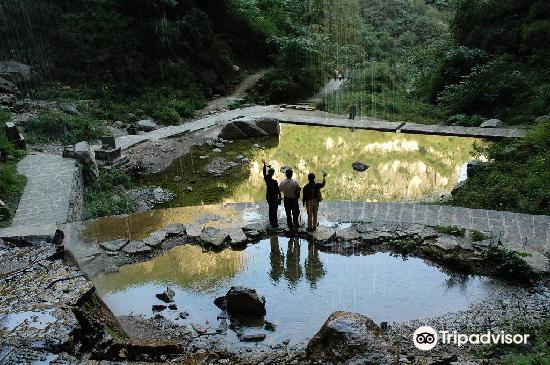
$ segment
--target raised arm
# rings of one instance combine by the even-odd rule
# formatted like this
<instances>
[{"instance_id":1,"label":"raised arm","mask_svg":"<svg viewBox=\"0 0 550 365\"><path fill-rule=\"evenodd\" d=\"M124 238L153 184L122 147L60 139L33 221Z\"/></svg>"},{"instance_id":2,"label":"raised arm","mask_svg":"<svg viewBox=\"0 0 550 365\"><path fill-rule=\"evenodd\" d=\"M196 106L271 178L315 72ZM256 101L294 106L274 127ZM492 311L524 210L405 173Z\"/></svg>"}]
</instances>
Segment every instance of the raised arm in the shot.
<instances>
[{"instance_id":1,"label":"raised arm","mask_svg":"<svg viewBox=\"0 0 550 365\"><path fill-rule=\"evenodd\" d=\"M263 170L262 170L264 178L267 176L267 172L266 170L267 168L265 160L262 160L263 164Z\"/></svg>"}]
</instances>

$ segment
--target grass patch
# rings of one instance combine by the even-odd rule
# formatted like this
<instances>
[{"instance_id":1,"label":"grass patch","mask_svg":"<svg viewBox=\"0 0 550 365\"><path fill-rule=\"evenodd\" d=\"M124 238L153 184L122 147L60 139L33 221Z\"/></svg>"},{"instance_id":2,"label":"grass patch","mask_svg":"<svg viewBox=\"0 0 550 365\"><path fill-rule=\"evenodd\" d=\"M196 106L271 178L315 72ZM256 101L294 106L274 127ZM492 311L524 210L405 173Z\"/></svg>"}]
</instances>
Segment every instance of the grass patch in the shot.
<instances>
[{"instance_id":1,"label":"grass patch","mask_svg":"<svg viewBox=\"0 0 550 365\"><path fill-rule=\"evenodd\" d=\"M490 237L481 232L476 230L472 230L470 233L470 238L475 242L483 241L489 239Z\"/></svg>"},{"instance_id":2,"label":"grass patch","mask_svg":"<svg viewBox=\"0 0 550 365\"><path fill-rule=\"evenodd\" d=\"M123 171L116 168L111 170L100 170L99 187L97 190L89 190L84 193L84 206L83 219L93 219L99 217L132 213L135 203L121 192L123 189L127 189L133 187L132 179Z\"/></svg>"},{"instance_id":3,"label":"grass patch","mask_svg":"<svg viewBox=\"0 0 550 365\"><path fill-rule=\"evenodd\" d=\"M528 256L528 254L515 252L502 247L491 246L481 253L481 259L485 262L485 267L490 270L492 275L505 279L519 282L524 281L530 281L533 277L533 273L523 258L524 257Z\"/></svg>"},{"instance_id":4,"label":"grass patch","mask_svg":"<svg viewBox=\"0 0 550 365\"><path fill-rule=\"evenodd\" d=\"M59 111L49 110L30 121L25 124L25 129L30 143L47 143L52 141L59 142L66 144L74 144L83 141L93 141L97 139L105 133L100 122L89 116L80 116L70 115Z\"/></svg>"},{"instance_id":5,"label":"grass patch","mask_svg":"<svg viewBox=\"0 0 550 365\"><path fill-rule=\"evenodd\" d=\"M6 204L7 208L0 212L0 227L6 227L11 224L11 220L16 210L25 187L27 180L25 176L18 174L17 169L17 162L25 156L25 152L17 149L8 141L6 136L2 133L0 135L0 160L0 199ZM6 156L10 156L14 159L7 160Z\"/></svg>"},{"instance_id":6,"label":"grass patch","mask_svg":"<svg viewBox=\"0 0 550 365\"><path fill-rule=\"evenodd\" d=\"M437 232L442 234L446 234L458 237L465 237L465 234L466 230L457 226L453 225L449 226L435 226L434 228Z\"/></svg>"}]
</instances>

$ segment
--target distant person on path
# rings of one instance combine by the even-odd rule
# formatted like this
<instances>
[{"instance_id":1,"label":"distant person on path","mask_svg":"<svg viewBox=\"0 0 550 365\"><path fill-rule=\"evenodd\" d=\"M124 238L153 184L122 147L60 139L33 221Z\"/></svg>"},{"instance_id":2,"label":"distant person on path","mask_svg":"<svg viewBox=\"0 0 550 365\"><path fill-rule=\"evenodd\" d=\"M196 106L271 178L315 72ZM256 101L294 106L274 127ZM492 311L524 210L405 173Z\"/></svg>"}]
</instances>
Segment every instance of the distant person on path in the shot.
<instances>
[{"instance_id":1,"label":"distant person on path","mask_svg":"<svg viewBox=\"0 0 550 365\"><path fill-rule=\"evenodd\" d=\"M303 191L303 204L306 208L308 216L308 231L315 231L317 226L317 218L318 214L319 202L322 201L321 189L325 186L326 182L326 173L323 173L323 179L322 183L315 183L315 174L311 173L308 176L308 184L305 185Z\"/></svg>"},{"instance_id":2,"label":"distant person on path","mask_svg":"<svg viewBox=\"0 0 550 365\"><path fill-rule=\"evenodd\" d=\"M334 72L334 80L337 81L338 81L339 73L338 69L337 71L336 69Z\"/></svg>"},{"instance_id":3,"label":"distant person on path","mask_svg":"<svg viewBox=\"0 0 550 365\"><path fill-rule=\"evenodd\" d=\"M263 164L263 174L266 185L266 199L268 203L269 207L269 221L272 228L278 228L278 219L277 215L278 207L281 202L281 196L277 181L273 178L275 171L271 166L266 165L265 160L262 160Z\"/></svg>"},{"instance_id":4,"label":"distant person on path","mask_svg":"<svg viewBox=\"0 0 550 365\"><path fill-rule=\"evenodd\" d=\"M352 103L349 107L348 111L349 113L349 118L350 120L354 120L357 114L357 109L358 109L356 104L354 103Z\"/></svg>"},{"instance_id":5,"label":"distant person on path","mask_svg":"<svg viewBox=\"0 0 550 365\"><path fill-rule=\"evenodd\" d=\"M343 77L343 76L340 72L338 75L338 80L341 81L342 81Z\"/></svg>"},{"instance_id":6,"label":"distant person on path","mask_svg":"<svg viewBox=\"0 0 550 365\"><path fill-rule=\"evenodd\" d=\"M299 184L296 180L292 179L293 175L293 170L289 168L285 171L286 179L282 181L279 185L279 189L284 195L284 206L286 214L288 227L292 232L296 232L299 227L299 217L300 213L298 200L299 200L301 188Z\"/></svg>"}]
</instances>

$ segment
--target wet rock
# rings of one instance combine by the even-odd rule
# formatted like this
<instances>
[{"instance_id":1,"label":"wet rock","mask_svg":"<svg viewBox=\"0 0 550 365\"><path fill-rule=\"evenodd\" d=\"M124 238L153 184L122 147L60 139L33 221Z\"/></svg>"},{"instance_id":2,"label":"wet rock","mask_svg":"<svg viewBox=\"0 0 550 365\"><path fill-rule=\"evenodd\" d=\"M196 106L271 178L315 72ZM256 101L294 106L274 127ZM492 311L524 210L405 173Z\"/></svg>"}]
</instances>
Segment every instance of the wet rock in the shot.
<instances>
[{"instance_id":1,"label":"wet rock","mask_svg":"<svg viewBox=\"0 0 550 365\"><path fill-rule=\"evenodd\" d=\"M213 227L206 227L201 233L200 237L201 241L205 242L213 246L218 247L224 246L230 239L229 235L225 232L217 228Z\"/></svg>"},{"instance_id":2,"label":"wet rock","mask_svg":"<svg viewBox=\"0 0 550 365\"><path fill-rule=\"evenodd\" d=\"M307 346L307 355L310 360L326 363L389 364L388 347L387 342L383 339L381 329L369 318L359 314L339 311L332 314L324 324L317 334L310 340Z\"/></svg>"},{"instance_id":3,"label":"wet rock","mask_svg":"<svg viewBox=\"0 0 550 365\"><path fill-rule=\"evenodd\" d=\"M238 163L233 162L228 160L224 158L214 158L212 161L205 166L205 171L213 175L218 175L222 174L228 170L238 166Z\"/></svg>"},{"instance_id":4,"label":"wet rock","mask_svg":"<svg viewBox=\"0 0 550 365\"><path fill-rule=\"evenodd\" d=\"M201 325L196 323L192 323L191 325L194 330L200 335L205 334L207 333L207 329L205 328Z\"/></svg>"},{"instance_id":5,"label":"wet rock","mask_svg":"<svg viewBox=\"0 0 550 365\"><path fill-rule=\"evenodd\" d=\"M125 192L125 195L129 198L135 203L135 207L134 211L138 212L150 210L154 208L156 204L166 203L175 198L175 194L168 190L157 187L151 187L147 188L143 188L131 189Z\"/></svg>"},{"instance_id":6,"label":"wet rock","mask_svg":"<svg viewBox=\"0 0 550 365\"><path fill-rule=\"evenodd\" d=\"M175 310L174 311L178 309L177 305L175 304L171 304L167 307L171 310Z\"/></svg>"},{"instance_id":7,"label":"wet rock","mask_svg":"<svg viewBox=\"0 0 550 365\"><path fill-rule=\"evenodd\" d=\"M336 237L336 231L333 229L325 227L318 227L315 231L310 233L310 237L316 242L320 243L324 243L335 239Z\"/></svg>"},{"instance_id":8,"label":"wet rock","mask_svg":"<svg viewBox=\"0 0 550 365\"><path fill-rule=\"evenodd\" d=\"M220 153L223 151L219 148L215 148L211 151L214 153Z\"/></svg>"},{"instance_id":9,"label":"wet rock","mask_svg":"<svg viewBox=\"0 0 550 365\"><path fill-rule=\"evenodd\" d=\"M351 164L353 165L352 166L353 170L360 172L362 172L366 171L369 167L367 164L360 162L355 162Z\"/></svg>"},{"instance_id":10,"label":"wet rock","mask_svg":"<svg viewBox=\"0 0 550 365\"><path fill-rule=\"evenodd\" d=\"M189 313L185 311L180 313L179 314L179 318L184 319L188 318L189 317Z\"/></svg>"},{"instance_id":11,"label":"wet rock","mask_svg":"<svg viewBox=\"0 0 550 365\"><path fill-rule=\"evenodd\" d=\"M174 302L175 294L175 293L171 288L167 288L163 293L157 294L156 293L156 297L166 303L170 303Z\"/></svg>"},{"instance_id":12,"label":"wet rock","mask_svg":"<svg viewBox=\"0 0 550 365\"><path fill-rule=\"evenodd\" d=\"M337 230L336 233L337 238L347 241L356 240L361 238L361 234L356 230L352 228L348 228L350 229Z\"/></svg>"},{"instance_id":13,"label":"wet rock","mask_svg":"<svg viewBox=\"0 0 550 365\"><path fill-rule=\"evenodd\" d=\"M249 230L251 231L246 231L245 233L247 237L253 240L261 238L262 234L256 230Z\"/></svg>"},{"instance_id":14,"label":"wet rock","mask_svg":"<svg viewBox=\"0 0 550 365\"><path fill-rule=\"evenodd\" d=\"M129 243L129 240L123 239L116 239L118 240L114 240L100 243L100 247L108 251L112 251L114 252L119 251L125 246Z\"/></svg>"},{"instance_id":15,"label":"wet rock","mask_svg":"<svg viewBox=\"0 0 550 365\"><path fill-rule=\"evenodd\" d=\"M419 234L418 232L418 237L423 240L435 239L435 238L439 237L439 234L434 228L430 227L425 227Z\"/></svg>"},{"instance_id":16,"label":"wet rock","mask_svg":"<svg viewBox=\"0 0 550 365\"><path fill-rule=\"evenodd\" d=\"M440 237L436 238L432 245L440 248L445 251L453 250L454 249L460 246L458 242L458 241L457 237L449 235L441 235Z\"/></svg>"},{"instance_id":17,"label":"wet rock","mask_svg":"<svg viewBox=\"0 0 550 365\"><path fill-rule=\"evenodd\" d=\"M484 121L480 126L480 128L503 128L504 126L503 122L498 119L491 119Z\"/></svg>"},{"instance_id":18,"label":"wet rock","mask_svg":"<svg viewBox=\"0 0 550 365\"><path fill-rule=\"evenodd\" d=\"M151 247L147 246L143 241L131 241L121 250L124 252L131 255L136 254L143 254L148 253L152 251Z\"/></svg>"},{"instance_id":19,"label":"wet rock","mask_svg":"<svg viewBox=\"0 0 550 365\"><path fill-rule=\"evenodd\" d=\"M247 236L243 231L242 229L234 229L229 232L229 237L231 246L232 245L237 245L245 243L249 240Z\"/></svg>"},{"instance_id":20,"label":"wet rock","mask_svg":"<svg viewBox=\"0 0 550 365\"><path fill-rule=\"evenodd\" d=\"M226 310L231 315L235 314L239 315L254 316L263 316L266 314L265 305L265 298L257 294L256 290L242 287L232 287L224 297L217 298L214 302L221 309Z\"/></svg>"},{"instance_id":21,"label":"wet rock","mask_svg":"<svg viewBox=\"0 0 550 365\"><path fill-rule=\"evenodd\" d=\"M248 335L243 335L239 338L241 342L260 342L265 340L266 336L265 334L246 334Z\"/></svg>"},{"instance_id":22,"label":"wet rock","mask_svg":"<svg viewBox=\"0 0 550 365\"><path fill-rule=\"evenodd\" d=\"M276 329L276 325L273 323L266 320L264 322L264 329L268 331L275 331Z\"/></svg>"},{"instance_id":23,"label":"wet rock","mask_svg":"<svg viewBox=\"0 0 550 365\"><path fill-rule=\"evenodd\" d=\"M137 126L140 131L150 132L159 128L157 124L151 119L144 119L146 120L141 120L137 122Z\"/></svg>"},{"instance_id":24,"label":"wet rock","mask_svg":"<svg viewBox=\"0 0 550 365\"><path fill-rule=\"evenodd\" d=\"M186 232L188 237L191 238L195 238L199 239L201 235L204 228L202 225L194 224L193 224L188 227L187 228Z\"/></svg>"},{"instance_id":25,"label":"wet rock","mask_svg":"<svg viewBox=\"0 0 550 365\"><path fill-rule=\"evenodd\" d=\"M158 231L156 231L151 233L148 237L143 240L144 243L149 246L153 248L157 248L158 247L163 243L167 236L167 235L166 231L162 230Z\"/></svg>"},{"instance_id":26,"label":"wet rock","mask_svg":"<svg viewBox=\"0 0 550 365\"><path fill-rule=\"evenodd\" d=\"M168 307L164 305L160 305L156 304L154 305L152 305L152 311L155 312L159 312L163 311Z\"/></svg>"},{"instance_id":27,"label":"wet rock","mask_svg":"<svg viewBox=\"0 0 550 365\"><path fill-rule=\"evenodd\" d=\"M278 136L280 133L280 127L278 119L268 118L264 118L242 117L243 118L236 119L226 124L218 136L221 138L230 140L239 139L245 139L269 136Z\"/></svg>"},{"instance_id":28,"label":"wet rock","mask_svg":"<svg viewBox=\"0 0 550 365\"><path fill-rule=\"evenodd\" d=\"M167 226L162 229L166 232L167 237L177 237L182 236L186 234L186 226L183 224L178 223L174 223Z\"/></svg>"}]
</instances>

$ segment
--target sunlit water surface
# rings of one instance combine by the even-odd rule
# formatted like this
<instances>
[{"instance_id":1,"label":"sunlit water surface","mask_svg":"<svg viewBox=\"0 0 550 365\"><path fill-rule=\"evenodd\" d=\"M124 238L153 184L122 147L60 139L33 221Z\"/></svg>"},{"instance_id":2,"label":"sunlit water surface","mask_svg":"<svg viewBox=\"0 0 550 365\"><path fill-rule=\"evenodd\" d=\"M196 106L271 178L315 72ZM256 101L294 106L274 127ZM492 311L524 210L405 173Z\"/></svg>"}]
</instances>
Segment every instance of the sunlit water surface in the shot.
<instances>
[{"instance_id":1,"label":"sunlit water surface","mask_svg":"<svg viewBox=\"0 0 550 365\"><path fill-rule=\"evenodd\" d=\"M349 129L282 124L280 138L245 140L226 145L221 153L212 152L213 147L187 155L175 160L169 169L162 173L144 180L144 185L160 185L177 193L176 199L163 207L169 207L227 202L257 202L265 199L265 188L261 171L263 158L269 162L277 172L275 178L281 181L284 177L280 167L292 167L297 179L303 186L307 181L307 175L312 172L320 176L323 169L328 173L328 183L324 191L325 200L335 201L346 200L373 201L415 201L432 199L449 193L458 182L464 164L471 159L475 139L471 138L393 133L362 130L353 132ZM239 162L239 155L249 158L249 163L235 167L221 177L215 178L205 172L205 164L216 158L222 158L232 162ZM371 168L366 172L355 172L351 164L358 161L368 164ZM192 180L192 192L186 191ZM208 160L201 160L201 156L208 155ZM261 148L253 147L257 142Z\"/></svg>"},{"instance_id":2,"label":"sunlit water surface","mask_svg":"<svg viewBox=\"0 0 550 365\"><path fill-rule=\"evenodd\" d=\"M174 320L183 309L189 312L190 318L176 321L180 323L198 323L213 330L217 327L220 310L212 303L216 297L224 295L232 285L254 288L266 298L267 319L277 325L277 332L267 332L267 342L279 342L286 337L299 342L313 336L329 315L337 309L361 313L368 316L378 323L382 321L395 322L428 317L465 309L470 305L481 301L502 285L488 278L475 276L463 276L446 272L418 258L403 259L384 252L363 256L346 256L320 252L305 240L272 237L242 251L226 250L220 253L204 252L197 246L188 245L174 249L150 261L121 268L120 272L96 277L95 282L98 292L117 316L131 314L153 316L152 304L164 304L154 297L168 286L175 290L178 311L164 311L163 316ZM229 332L227 339L235 338L235 333ZM255 328L252 332L265 332Z\"/></svg>"}]
</instances>

